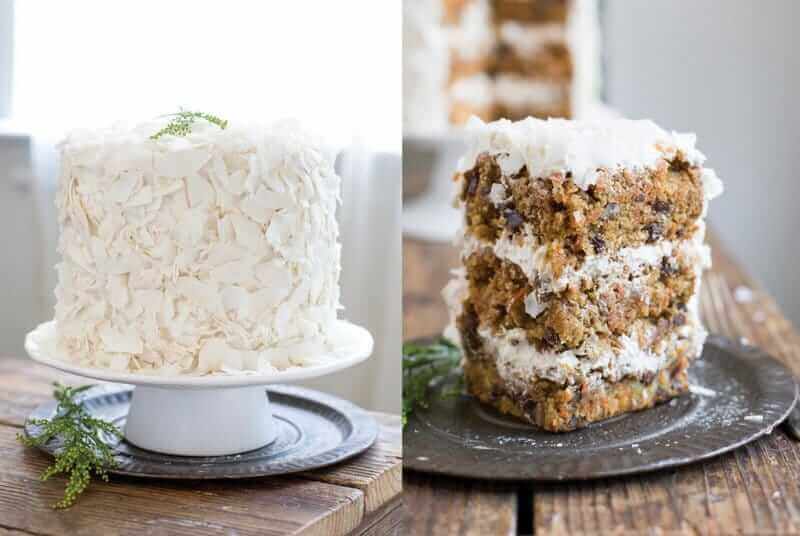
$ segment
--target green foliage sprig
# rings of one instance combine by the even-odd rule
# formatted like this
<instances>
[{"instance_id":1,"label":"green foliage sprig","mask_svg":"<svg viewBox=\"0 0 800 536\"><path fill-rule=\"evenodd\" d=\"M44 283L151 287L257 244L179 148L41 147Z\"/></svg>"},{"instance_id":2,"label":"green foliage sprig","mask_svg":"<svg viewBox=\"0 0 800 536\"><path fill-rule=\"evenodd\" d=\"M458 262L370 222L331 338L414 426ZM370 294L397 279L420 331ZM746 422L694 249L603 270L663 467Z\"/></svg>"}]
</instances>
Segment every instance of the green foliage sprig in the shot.
<instances>
[{"instance_id":1,"label":"green foliage sprig","mask_svg":"<svg viewBox=\"0 0 800 536\"><path fill-rule=\"evenodd\" d=\"M36 447L44 445L55 437L64 444L54 456L54 462L40 476L42 482L57 474L66 474L68 479L63 498L52 507L59 509L67 508L73 505L77 498L89 485L92 471L103 480L108 481L107 470L116 466L113 452L103 439L103 434L119 439L122 434L114 424L91 416L76 396L93 386L70 387L55 383L54 396L58 403L55 416L51 419L33 419L30 423L43 429L34 437L18 433L17 439L27 446Z\"/></svg>"},{"instance_id":2,"label":"green foliage sprig","mask_svg":"<svg viewBox=\"0 0 800 536\"><path fill-rule=\"evenodd\" d=\"M192 125L199 120L204 120L219 127L221 129L226 129L228 125L228 121L208 113L190 111L182 109L178 112L173 114L168 114L162 117L172 117L171 121L163 128L154 134L150 136L150 139L157 140L163 136L170 135L182 137L188 135L191 131Z\"/></svg>"},{"instance_id":3,"label":"green foliage sprig","mask_svg":"<svg viewBox=\"0 0 800 536\"><path fill-rule=\"evenodd\" d=\"M445 377L460 364L461 356L460 349L443 337L429 344L407 343L403 345L403 360L402 364L403 378L402 422L404 426L416 407L428 407L427 394L428 388L433 381ZM460 389L443 391L441 396L450 396Z\"/></svg>"}]
</instances>

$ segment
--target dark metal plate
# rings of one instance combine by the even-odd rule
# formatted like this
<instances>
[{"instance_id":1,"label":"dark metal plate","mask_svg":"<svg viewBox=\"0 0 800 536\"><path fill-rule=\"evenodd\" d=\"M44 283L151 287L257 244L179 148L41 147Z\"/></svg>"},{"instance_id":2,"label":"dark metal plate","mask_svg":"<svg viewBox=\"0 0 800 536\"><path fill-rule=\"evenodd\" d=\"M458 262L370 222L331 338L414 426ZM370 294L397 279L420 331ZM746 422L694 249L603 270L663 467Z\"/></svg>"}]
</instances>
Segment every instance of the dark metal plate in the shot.
<instances>
[{"instance_id":1,"label":"dark metal plate","mask_svg":"<svg viewBox=\"0 0 800 536\"><path fill-rule=\"evenodd\" d=\"M279 429L277 439L263 448L232 456L194 457L167 455L141 449L123 440L112 442L118 467L110 472L119 474L144 477L191 479L243 478L284 474L308 470L335 464L362 452L371 446L377 437L378 425L370 415L350 402L312 390L291 386L276 385L267 388L275 421ZM132 393L129 387L101 386L87 392L83 400L90 412L96 416L113 422L121 429L124 425ZM30 418L52 418L57 403L51 402L38 407ZM55 438L42 449L52 455L60 446ZM37 434L37 428L26 423L25 434Z\"/></svg>"},{"instance_id":2,"label":"dark metal plate","mask_svg":"<svg viewBox=\"0 0 800 536\"><path fill-rule=\"evenodd\" d=\"M404 430L404 469L462 477L498 480L582 480L649 471L686 464L716 456L745 444L771 431L786 418L796 402L798 389L790 371L777 361L756 348L742 346L724 337L712 336L707 340L702 357L690 369L690 383L715 391L715 396L689 394L653 408L594 424L574 432L554 434L502 415L468 396L442 397L437 393L456 379L451 378L431 389L429 408L415 411Z\"/></svg>"}]
</instances>

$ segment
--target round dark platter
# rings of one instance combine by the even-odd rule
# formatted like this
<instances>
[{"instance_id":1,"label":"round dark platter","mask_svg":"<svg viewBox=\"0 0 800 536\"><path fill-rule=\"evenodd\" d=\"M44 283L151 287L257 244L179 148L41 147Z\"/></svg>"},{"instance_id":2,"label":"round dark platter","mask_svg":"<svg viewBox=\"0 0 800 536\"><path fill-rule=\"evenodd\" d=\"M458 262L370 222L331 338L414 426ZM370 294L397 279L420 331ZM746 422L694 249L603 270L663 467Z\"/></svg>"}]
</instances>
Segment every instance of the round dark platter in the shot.
<instances>
[{"instance_id":1,"label":"round dark platter","mask_svg":"<svg viewBox=\"0 0 800 536\"><path fill-rule=\"evenodd\" d=\"M273 385L266 389L276 425L279 429L276 440L262 448L236 455L205 457L167 455L141 449L125 441L108 441L113 448L117 465L111 473L143 477L189 479L244 478L299 472L335 464L362 452L371 446L377 437L378 427L376 421L366 412L350 402L313 390L291 386ZM95 416L113 422L122 430L133 390L126 386L100 386L88 391L83 399L85 406ZM50 402L38 407L29 418L52 418L56 408L56 402ZM60 446L57 437L42 449L52 455ZM25 429L25 434L37 434L37 428L27 423Z\"/></svg>"},{"instance_id":2,"label":"round dark platter","mask_svg":"<svg viewBox=\"0 0 800 536\"><path fill-rule=\"evenodd\" d=\"M756 348L742 345L724 337L710 336L701 357L689 370L694 392L647 410L600 422L572 432L555 434L502 415L467 395L440 397L441 389L451 389L457 378L453 375L431 389L429 407L416 410L404 428L404 469L477 479L554 481L591 479L650 471L682 465L710 458L734 449L770 432L785 419L795 404L798 388L790 371L778 361Z\"/></svg>"}]
</instances>

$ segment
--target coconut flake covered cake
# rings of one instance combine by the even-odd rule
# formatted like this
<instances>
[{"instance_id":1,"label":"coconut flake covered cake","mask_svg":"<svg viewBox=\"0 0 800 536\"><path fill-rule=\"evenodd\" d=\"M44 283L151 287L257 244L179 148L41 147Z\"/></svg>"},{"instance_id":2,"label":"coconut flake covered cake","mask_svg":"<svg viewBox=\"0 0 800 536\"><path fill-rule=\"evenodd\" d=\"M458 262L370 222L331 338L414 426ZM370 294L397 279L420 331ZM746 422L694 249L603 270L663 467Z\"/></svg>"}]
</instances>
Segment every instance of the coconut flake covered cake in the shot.
<instances>
[{"instance_id":1,"label":"coconut flake covered cake","mask_svg":"<svg viewBox=\"0 0 800 536\"><path fill-rule=\"evenodd\" d=\"M444 293L452 314L447 335L462 345L467 386L472 394L504 411L553 431L569 430L615 415L648 407L688 390L687 367L699 355L707 333L700 322L697 297L703 269L710 265L710 254L704 242L704 219L708 201L722 192L722 184L695 146L695 135L669 133L649 121L616 120L601 122L526 119L517 123L503 120L487 124L475 119L469 125L473 140L457 175L464 217L462 264Z\"/></svg>"},{"instance_id":2,"label":"coconut flake covered cake","mask_svg":"<svg viewBox=\"0 0 800 536\"><path fill-rule=\"evenodd\" d=\"M310 364L308 359L327 350L339 303L340 247L335 213L340 187L331 152L293 123L283 122L268 128L227 127L198 122L185 137L167 136L150 139L164 125L164 121L132 127L118 126L105 130L73 133L61 144L62 164L56 204L60 223L58 278L56 293L57 346L63 357L79 365L153 374L271 371Z\"/></svg>"}]
</instances>

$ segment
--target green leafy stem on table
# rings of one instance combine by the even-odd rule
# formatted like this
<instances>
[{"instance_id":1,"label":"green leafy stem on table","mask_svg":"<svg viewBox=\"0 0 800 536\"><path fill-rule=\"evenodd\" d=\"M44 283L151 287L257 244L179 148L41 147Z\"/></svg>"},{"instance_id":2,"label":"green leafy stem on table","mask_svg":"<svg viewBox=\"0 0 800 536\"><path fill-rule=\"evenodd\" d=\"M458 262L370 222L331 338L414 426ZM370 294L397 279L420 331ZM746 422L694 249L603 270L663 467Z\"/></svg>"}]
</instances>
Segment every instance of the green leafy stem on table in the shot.
<instances>
[{"instance_id":1,"label":"green leafy stem on table","mask_svg":"<svg viewBox=\"0 0 800 536\"><path fill-rule=\"evenodd\" d=\"M406 424L409 417L417 407L428 407L428 389L431 383L445 377L460 364L461 354L459 348L444 338L440 338L428 344L422 344L410 342L403 345L403 360L402 364L403 378L402 423ZM442 391L441 395L445 397L460 393L461 387L460 383L450 389Z\"/></svg>"},{"instance_id":2,"label":"green leafy stem on table","mask_svg":"<svg viewBox=\"0 0 800 536\"><path fill-rule=\"evenodd\" d=\"M38 447L46 444L54 437L62 442L62 446L54 456L54 462L39 476L43 482L56 474L65 474L68 478L63 498L53 506L58 509L68 508L74 504L77 498L89 485L92 471L103 480L108 481L107 470L117 465L112 450L103 439L103 434L119 439L122 434L114 424L91 416L82 403L77 400L78 396L93 386L70 387L55 383L54 396L58 403L55 415L52 419L32 419L29 423L42 428L36 436L18 434L17 439L27 446Z\"/></svg>"},{"instance_id":3,"label":"green leafy stem on table","mask_svg":"<svg viewBox=\"0 0 800 536\"><path fill-rule=\"evenodd\" d=\"M172 118L166 126L154 134L150 136L150 139L157 140L163 136L168 135L183 137L188 135L191 131L192 125L199 120L204 120L219 127L222 131L228 127L228 121L211 114L180 109L180 111L176 113L163 116Z\"/></svg>"}]
</instances>

